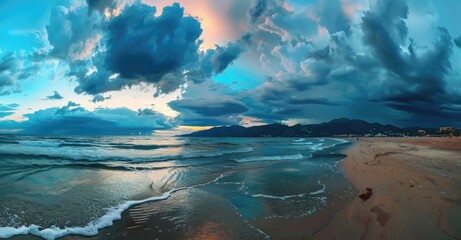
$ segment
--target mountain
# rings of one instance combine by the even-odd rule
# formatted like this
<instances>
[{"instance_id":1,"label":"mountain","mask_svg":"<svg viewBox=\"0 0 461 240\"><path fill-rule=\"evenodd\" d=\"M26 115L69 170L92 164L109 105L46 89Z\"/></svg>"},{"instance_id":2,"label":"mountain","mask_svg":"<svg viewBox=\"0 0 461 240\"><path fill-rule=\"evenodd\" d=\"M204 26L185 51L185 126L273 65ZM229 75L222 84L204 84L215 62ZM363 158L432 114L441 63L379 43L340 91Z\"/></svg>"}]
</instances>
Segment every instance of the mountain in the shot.
<instances>
[{"instance_id":1,"label":"mountain","mask_svg":"<svg viewBox=\"0 0 461 240\"><path fill-rule=\"evenodd\" d=\"M248 128L240 126L235 126L215 127L207 130L199 131L181 136L192 137L320 137L351 134L355 135L376 134L380 133L382 134L399 133L406 132L402 129L392 125L384 125L377 123L371 123L361 120L353 120L345 118L336 119L329 122L318 124L300 125L288 126L280 124L274 124L251 127Z\"/></svg>"}]
</instances>

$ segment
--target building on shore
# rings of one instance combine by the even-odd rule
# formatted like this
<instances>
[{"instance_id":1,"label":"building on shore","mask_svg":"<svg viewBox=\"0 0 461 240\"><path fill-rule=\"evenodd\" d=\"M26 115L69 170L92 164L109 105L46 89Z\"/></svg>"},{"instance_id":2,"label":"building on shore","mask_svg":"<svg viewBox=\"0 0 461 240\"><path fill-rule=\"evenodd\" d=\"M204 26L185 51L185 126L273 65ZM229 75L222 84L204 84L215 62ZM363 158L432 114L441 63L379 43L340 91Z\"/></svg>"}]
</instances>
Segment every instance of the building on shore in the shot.
<instances>
[{"instance_id":1,"label":"building on shore","mask_svg":"<svg viewBox=\"0 0 461 240\"><path fill-rule=\"evenodd\" d=\"M440 127L439 130L440 133L451 133L455 132L455 129L452 127Z\"/></svg>"}]
</instances>

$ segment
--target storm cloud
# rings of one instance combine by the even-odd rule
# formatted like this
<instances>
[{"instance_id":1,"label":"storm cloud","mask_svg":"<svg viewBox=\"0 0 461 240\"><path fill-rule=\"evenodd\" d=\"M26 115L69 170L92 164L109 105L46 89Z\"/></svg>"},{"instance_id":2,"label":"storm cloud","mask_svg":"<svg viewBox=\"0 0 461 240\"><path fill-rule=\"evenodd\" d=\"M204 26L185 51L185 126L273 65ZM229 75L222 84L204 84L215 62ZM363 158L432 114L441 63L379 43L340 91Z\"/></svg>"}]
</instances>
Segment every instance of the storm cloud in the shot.
<instances>
[{"instance_id":1,"label":"storm cloud","mask_svg":"<svg viewBox=\"0 0 461 240\"><path fill-rule=\"evenodd\" d=\"M124 4L121 13L106 19L100 13L86 14L86 7L73 8L55 7L47 29L49 42L53 47L49 55L65 60L69 63L68 76L76 78L79 83L74 92L95 95L111 91L116 91L142 83L154 84L162 93L169 93L177 89L186 82L186 77L195 82L202 82L207 78L220 73L226 69L242 52L245 44L243 40L238 40L205 52L200 51L202 29L199 20L184 13L184 8L176 3L165 7L157 16L157 8L137 1L131 4ZM98 10L115 8L116 4L110 1L87 1L87 8Z\"/></svg>"},{"instance_id":2,"label":"storm cloud","mask_svg":"<svg viewBox=\"0 0 461 240\"><path fill-rule=\"evenodd\" d=\"M409 14L409 7L406 1L385 1L379 0L371 2L370 7L361 17L353 22L344 14L340 1L317 1L315 14L320 20L313 25L325 27L329 33L329 41L321 45L308 34L301 36L287 25L277 23L274 13L281 14L296 14L296 10L288 11L280 6L284 2L268 1L259 1L249 12L254 44L259 47L251 50L259 55L264 69L271 74L266 81L255 89L247 92L247 96L252 99L250 109L246 115L265 119L270 122L298 118L313 119L318 121L345 116L363 118L371 120L379 119L384 116L380 112L370 111L356 106L365 106L374 108L393 116L393 123L408 125L412 122L428 125L435 120L455 123L458 116L460 93L453 90L446 82L450 81L454 84L452 60L455 41L445 27L435 27L432 45L423 47L410 37L407 22ZM336 16L328 18L325 12L331 12Z\"/></svg>"},{"instance_id":3,"label":"storm cloud","mask_svg":"<svg viewBox=\"0 0 461 240\"><path fill-rule=\"evenodd\" d=\"M461 97L461 67L460 63L461 32L452 19L457 13L446 5L459 6L456 0L446 2L409 0L307 0L268 0L226 1L226 4L209 1L200 2L211 8L198 12L186 2L184 7L174 2L160 10L156 1L87 0L76 2L59 2L63 5L52 8L43 38L45 47L28 51L0 51L0 97L21 92L25 83L32 83L40 69L46 73L41 77L55 80L63 78L69 80L75 92L70 94L62 88L52 88L57 91L48 99L62 99L60 93L66 93L66 99L84 99L85 102L70 102L64 106L40 110L32 109L25 122L3 121L2 127L27 130L42 129L56 133L50 127L58 124L61 132L72 132L61 125L72 125L84 129L99 125L125 133L144 132L181 125L194 125L201 126L261 123L315 123L343 117L388 123L404 126L436 126L440 123L460 127ZM114 103L131 108L98 108L93 111L85 109L97 106L114 106ZM133 96L134 101L125 101L124 92L134 93L139 88L139 95ZM12 116L16 109L0 111L0 117ZM218 30L225 29L227 37L217 36ZM151 108L163 110L170 120ZM51 95L48 89L41 92L39 96ZM24 103L10 98L8 102ZM142 94L152 99L140 99ZM219 44L210 48L210 42Z\"/></svg>"},{"instance_id":4,"label":"storm cloud","mask_svg":"<svg viewBox=\"0 0 461 240\"><path fill-rule=\"evenodd\" d=\"M60 100L64 98L56 91L54 91L53 95L48 96L47 95L46 100Z\"/></svg>"},{"instance_id":5,"label":"storm cloud","mask_svg":"<svg viewBox=\"0 0 461 240\"><path fill-rule=\"evenodd\" d=\"M136 135L140 134L147 135L151 135L155 130L168 129L173 127L164 116L160 114L150 115L138 115L137 112L124 108L117 108L113 109L105 108L98 108L93 111L89 111L73 101L64 106L45 109L24 115L29 119L23 122L7 121L0 121L3 129L20 129L20 133L27 134L62 135Z\"/></svg>"}]
</instances>

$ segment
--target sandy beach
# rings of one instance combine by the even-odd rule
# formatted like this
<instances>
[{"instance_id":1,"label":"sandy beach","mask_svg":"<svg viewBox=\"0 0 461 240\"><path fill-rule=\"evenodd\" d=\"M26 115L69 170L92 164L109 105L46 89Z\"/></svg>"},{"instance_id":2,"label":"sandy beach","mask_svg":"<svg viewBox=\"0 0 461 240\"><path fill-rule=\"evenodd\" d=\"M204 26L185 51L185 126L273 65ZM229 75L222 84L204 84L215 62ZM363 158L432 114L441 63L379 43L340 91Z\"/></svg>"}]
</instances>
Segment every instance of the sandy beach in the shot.
<instances>
[{"instance_id":1,"label":"sandy beach","mask_svg":"<svg viewBox=\"0 0 461 240\"><path fill-rule=\"evenodd\" d=\"M348 156L341 164L347 177L358 190L360 195L366 193L368 188L371 194L367 200L363 200L359 197L354 198L347 206L335 214L330 223L313 235L313 239L461 239L461 184L461 138L362 138L346 152Z\"/></svg>"}]
</instances>

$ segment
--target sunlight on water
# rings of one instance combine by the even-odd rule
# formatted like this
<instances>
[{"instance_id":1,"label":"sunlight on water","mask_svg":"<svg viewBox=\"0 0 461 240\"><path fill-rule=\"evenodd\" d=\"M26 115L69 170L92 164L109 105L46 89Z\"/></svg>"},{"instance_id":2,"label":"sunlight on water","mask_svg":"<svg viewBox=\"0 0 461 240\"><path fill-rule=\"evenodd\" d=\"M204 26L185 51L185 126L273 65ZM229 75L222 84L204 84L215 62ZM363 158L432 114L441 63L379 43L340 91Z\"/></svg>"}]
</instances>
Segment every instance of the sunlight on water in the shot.
<instances>
[{"instance_id":1,"label":"sunlight on water","mask_svg":"<svg viewBox=\"0 0 461 240\"><path fill-rule=\"evenodd\" d=\"M244 235L250 232L264 238L264 234L249 224L250 220L257 218L294 218L308 216L324 206L327 200L323 182L340 174L334 164L342 158L338 153L346 141L331 139L302 139L214 138L92 137L67 138L47 137L4 136L0 138L0 184L4 186L0 190L0 237L28 233L50 239L69 234L94 235L102 228L112 225L124 211L132 207L129 212L135 222L134 227L149 223L152 216L162 216L179 229L175 229L189 239L211 239L224 235L230 231ZM207 209L213 207L218 219L211 221ZM243 225L236 231L237 222Z\"/></svg>"}]
</instances>

